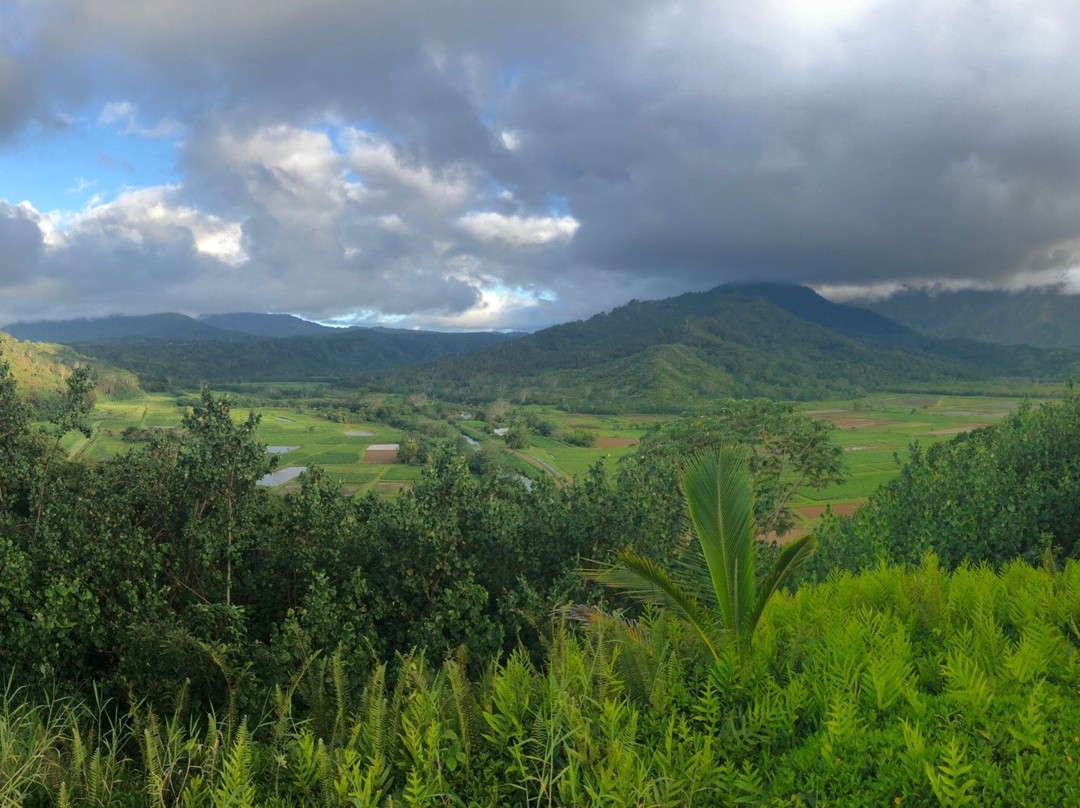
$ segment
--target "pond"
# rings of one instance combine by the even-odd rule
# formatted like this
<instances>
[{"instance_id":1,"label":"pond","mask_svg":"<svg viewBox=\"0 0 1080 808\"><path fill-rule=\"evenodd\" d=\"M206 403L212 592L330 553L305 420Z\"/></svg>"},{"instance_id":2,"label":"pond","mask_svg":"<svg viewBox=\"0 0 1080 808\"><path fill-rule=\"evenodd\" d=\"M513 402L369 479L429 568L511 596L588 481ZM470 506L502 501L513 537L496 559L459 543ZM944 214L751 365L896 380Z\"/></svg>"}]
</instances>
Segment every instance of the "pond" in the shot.
<instances>
[{"instance_id":1,"label":"pond","mask_svg":"<svg viewBox=\"0 0 1080 808\"><path fill-rule=\"evenodd\" d=\"M275 487L295 478L299 476L302 472L306 471L307 467L299 466L290 466L273 472L264 476L257 481L256 485L264 487Z\"/></svg>"}]
</instances>

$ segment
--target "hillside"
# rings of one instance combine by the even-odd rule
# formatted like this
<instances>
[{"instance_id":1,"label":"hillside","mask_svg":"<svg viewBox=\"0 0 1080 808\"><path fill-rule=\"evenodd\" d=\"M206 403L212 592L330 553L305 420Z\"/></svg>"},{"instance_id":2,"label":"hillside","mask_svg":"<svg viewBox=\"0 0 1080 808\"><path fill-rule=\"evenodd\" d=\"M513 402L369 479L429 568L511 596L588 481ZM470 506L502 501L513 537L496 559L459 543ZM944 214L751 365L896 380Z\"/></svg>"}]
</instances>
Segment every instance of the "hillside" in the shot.
<instances>
[{"instance_id":1,"label":"hillside","mask_svg":"<svg viewBox=\"0 0 1080 808\"><path fill-rule=\"evenodd\" d=\"M492 332L470 333L449 333L376 328L328 329L329 333L319 336L263 337L231 333L224 339L185 340L167 341L158 339L134 338L72 343L76 350L133 371L148 389L192 388L204 383L217 387L231 382L308 381L337 380L367 370L383 370L400 366L428 362L447 355L462 354L509 340L512 336Z\"/></svg>"},{"instance_id":2,"label":"hillside","mask_svg":"<svg viewBox=\"0 0 1080 808\"><path fill-rule=\"evenodd\" d=\"M659 301L633 302L588 320L561 325L467 356L443 359L433 365L368 376L368 385L400 391L417 390L462 400L490 400L499 397L594 410L682 410L689 400L721 396L811 399L834 395L850 395L907 384L1011 376L1057 378L1065 375L1080 356L1018 347L1005 350L971 342L928 339L869 311L826 301L811 290L799 287L731 285Z\"/></svg>"},{"instance_id":3,"label":"hillside","mask_svg":"<svg viewBox=\"0 0 1080 808\"><path fill-rule=\"evenodd\" d=\"M1017 292L964 290L930 292L923 290L909 290L882 300L859 302L858 305L900 322L926 335L948 338L960 338L1014 345L1025 344L1046 348L1080 350L1080 295L1064 295L1054 290L1032 289Z\"/></svg>"},{"instance_id":4,"label":"hillside","mask_svg":"<svg viewBox=\"0 0 1080 808\"><path fill-rule=\"evenodd\" d=\"M88 358L67 346L47 343L22 342L0 331L0 359L8 363L22 393L32 402L38 403L64 387L64 380L70 375L73 368L86 364L91 366L97 392L118 398L139 393L139 384L134 374L111 365Z\"/></svg>"}]
</instances>

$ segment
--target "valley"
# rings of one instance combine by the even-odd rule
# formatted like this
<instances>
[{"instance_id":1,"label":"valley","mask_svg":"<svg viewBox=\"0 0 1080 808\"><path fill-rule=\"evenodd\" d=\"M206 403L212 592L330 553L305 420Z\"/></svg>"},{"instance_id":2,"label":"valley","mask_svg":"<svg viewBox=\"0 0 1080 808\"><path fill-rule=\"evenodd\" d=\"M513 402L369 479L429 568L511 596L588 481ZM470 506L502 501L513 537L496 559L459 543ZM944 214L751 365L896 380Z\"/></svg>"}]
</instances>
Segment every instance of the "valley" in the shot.
<instances>
[{"instance_id":1,"label":"valley","mask_svg":"<svg viewBox=\"0 0 1080 808\"><path fill-rule=\"evenodd\" d=\"M567 412L550 406L498 407L490 425L483 407L469 413L449 403L427 402L416 408L403 397L342 398L329 412L299 402L286 406L270 402L251 406L262 417L255 437L276 452L280 468L320 466L345 496L394 495L418 481L424 464L403 462L398 457L366 458L367 446L408 442L411 438L454 441L465 456L482 450L501 460L507 470L531 479L549 475L558 485L570 483L600 462L609 474L616 470L619 459L634 452L643 435L671 416L661 413L600 414ZM815 527L826 506L836 513L849 514L879 487L897 475L914 442L925 448L961 433L993 424L1026 401L1061 398L1063 385L1045 384L1027 388L1024 395L975 395L968 393L876 393L853 400L825 400L800 403L799 412L835 425L830 438L844 450L845 481L821 489L799 488L792 503L799 517L788 538L806 534ZM144 441L152 431L177 429L192 397L158 393L131 400L99 402L91 416L92 438L70 434L63 444L71 459L102 463L133 447L133 431ZM399 412L408 412L410 429L352 413L343 405L348 402L374 410L389 398ZM525 445L514 449L492 431L507 423L532 419L549 435L528 429ZM272 487L281 494L298 490L298 480L292 478ZM582 431L591 445L580 446L559 438ZM237 406L232 417L240 421L247 409ZM326 400L327 390L313 387L312 394Z\"/></svg>"}]
</instances>

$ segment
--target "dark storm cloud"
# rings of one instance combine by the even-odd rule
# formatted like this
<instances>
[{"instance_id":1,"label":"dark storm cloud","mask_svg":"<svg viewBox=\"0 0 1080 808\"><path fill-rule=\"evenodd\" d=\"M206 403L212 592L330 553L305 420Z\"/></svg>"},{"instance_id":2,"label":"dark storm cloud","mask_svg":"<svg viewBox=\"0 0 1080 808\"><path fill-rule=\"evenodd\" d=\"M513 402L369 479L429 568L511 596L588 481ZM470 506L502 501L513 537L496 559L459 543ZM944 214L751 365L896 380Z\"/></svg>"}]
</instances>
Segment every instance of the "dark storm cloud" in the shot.
<instances>
[{"instance_id":1,"label":"dark storm cloud","mask_svg":"<svg viewBox=\"0 0 1080 808\"><path fill-rule=\"evenodd\" d=\"M1080 47L1080 9L1062 1L1009 4L835 0L815 2L465 2L143 2L46 2L16 48L0 52L0 132L79 99L131 102L146 121L174 120L184 127L179 186L171 190L166 218L196 228L187 243L140 219L143 251L158 237L170 247L148 265L173 273L168 288L194 308L253 304L329 317L366 309L432 323L536 324L581 316L624 301L750 278L833 284L967 280L993 284L1054 278L1080 264ZM492 293L520 302L497 309ZM50 87L40 104L29 86ZM149 304L129 291L128 307Z\"/></svg>"},{"instance_id":2,"label":"dark storm cloud","mask_svg":"<svg viewBox=\"0 0 1080 808\"><path fill-rule=\"evenodd\" d=\"M0 256L0 291L5 287L24 282L33 276L39 266L44 248L43 237L35 216L29 211L23 208L0 202L0 245L4 245Z\"/></svg>"}]
</instances>

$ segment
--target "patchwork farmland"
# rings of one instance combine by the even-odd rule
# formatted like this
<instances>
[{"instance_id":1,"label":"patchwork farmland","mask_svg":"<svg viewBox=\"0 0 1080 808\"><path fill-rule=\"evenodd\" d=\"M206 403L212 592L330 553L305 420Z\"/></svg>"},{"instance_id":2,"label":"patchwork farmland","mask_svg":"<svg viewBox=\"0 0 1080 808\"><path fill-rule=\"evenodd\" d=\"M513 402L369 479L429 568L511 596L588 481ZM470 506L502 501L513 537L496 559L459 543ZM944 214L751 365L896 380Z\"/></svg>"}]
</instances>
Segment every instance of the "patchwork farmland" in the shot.
<instances>
[{"instance_id":1,"label":"patchwork farmland","mask_svg":"<svg viewBox=\"0 0 1080 808\"><path fill-rule=\"evenodd\" d=\"M835 424L833 439L844 448L848 480L819 491L802 489L794 502L801 520L794 534L807 533L827 507L838 513L849 513L871 493L894 476L916 441L924 447L963 432L992 424L1022 403L1020 397L879 394L857 400L813 402L802 406L803 413ZM301 408L265 406L255 408L263 415L257 435L279 459L278 472L319 465L340 485L343 495L375 493L394 496L420 477L421 467L402 463L398 453L404 430L376 421L334 422L318 412ZM514 451L484 420L452 418L450 423L470 449L503 452L512 468L523 476L535 479L548 474L561 485L574 480L599 461L612 472L621 458L635 450L641 438L663 417L655 415L585 415L541 407L524 407L521 411L546 420L552 428L552 436L530 433L525 446ZM185 412L183 399L156 393L135 401L101 401L93 413L93 438L70 435L64 445L70 455L102 462L132 447L124 432L177 429ZM296 473L280 473L267 481L276 490L287 492L297 486ZM592 446L573 445L559 437L572 433L587 434ZM237 419L246 416L246 408L238 407L233 411Z\"/></svg>"}]
</instances>

